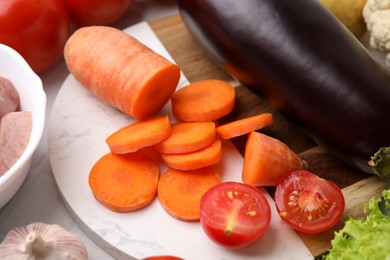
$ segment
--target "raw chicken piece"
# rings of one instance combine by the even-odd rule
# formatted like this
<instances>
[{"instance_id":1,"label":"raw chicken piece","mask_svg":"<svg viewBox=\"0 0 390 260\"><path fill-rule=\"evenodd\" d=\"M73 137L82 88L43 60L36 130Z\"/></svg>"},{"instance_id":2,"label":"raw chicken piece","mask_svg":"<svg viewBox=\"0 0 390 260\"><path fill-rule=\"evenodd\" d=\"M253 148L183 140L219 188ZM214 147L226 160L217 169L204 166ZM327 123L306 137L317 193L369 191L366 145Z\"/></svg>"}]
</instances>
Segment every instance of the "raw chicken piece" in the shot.
<instances>
[{"instance_id":1,"label":"raw chicken piece","mask_svg":"<svg viewBox=\"0 0 390 260\"><path fill-rule=\"evenodd\" d=\"M9 168L11 168L23 153L29 141L32 129L32 113L28 111L20 111L16 112L12 112L8 113L1 118L0 123L0 176L7 172Z\"/></svg>"},{"instance_id":2,"label":"raw chicken piece","mask_svg":"<svg viewBox=\"0 0 390 260\"><path fill-rule=\"evenodd\" d=\"M13 112L17 110L20 102L19 95L17 90L14 86L11 81L4 77L0 76L0 118L2 117L6 114L10 112Z\"/></svg>"}]
</instances>

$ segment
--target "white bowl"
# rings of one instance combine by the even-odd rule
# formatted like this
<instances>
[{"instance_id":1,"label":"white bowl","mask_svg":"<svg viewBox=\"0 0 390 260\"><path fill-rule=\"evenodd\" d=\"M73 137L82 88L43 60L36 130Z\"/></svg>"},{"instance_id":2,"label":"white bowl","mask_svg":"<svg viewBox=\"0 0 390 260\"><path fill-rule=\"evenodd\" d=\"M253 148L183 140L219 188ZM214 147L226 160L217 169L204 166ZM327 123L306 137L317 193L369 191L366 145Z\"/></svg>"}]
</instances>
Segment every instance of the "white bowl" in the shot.
<instances>
[{"instance_id":1,"label":"white bowl","mask_svg":"<svg viewBox=\"0 0 390 260\"><path fill-rule=\"evenodd\" d=\"M36 75L28 64L19 53L6 45L0 44L0 75L10 80L18 91L20 98L20 108L24 111L31 111L33 120L32 130L29 142L25 150L13 166L5 173L0 178L0 208L4 206L16 193L24 181L29 171L33 154L37 147L41 139L45 124L46 102L46 95L43 89L43 85L41 79Z\"/></svg>"}]
</instances>

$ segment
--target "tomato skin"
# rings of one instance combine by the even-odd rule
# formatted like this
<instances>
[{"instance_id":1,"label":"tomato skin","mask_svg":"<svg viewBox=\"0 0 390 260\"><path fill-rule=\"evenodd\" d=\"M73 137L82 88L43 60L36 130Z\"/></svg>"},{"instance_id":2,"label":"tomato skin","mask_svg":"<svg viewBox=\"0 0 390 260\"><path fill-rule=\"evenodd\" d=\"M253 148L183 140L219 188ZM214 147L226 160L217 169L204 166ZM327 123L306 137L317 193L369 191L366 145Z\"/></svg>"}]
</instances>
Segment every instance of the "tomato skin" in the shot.
<instances>
[{"instance_id":1,"label":"tomato skin","mask_svg":"<svg viewBox=\"0 0 390 260\"><path fill-rule=\"evenodd\" d=\"M134 0L61 0L63 1L72 21L79 26L102 25L109 25L113 23L123 16L130 6Z\"/></svg>"},{"instance_id":2,"label":"tomato skin","mask_svg":"<svg viewBox=\"0 0 390 260\"><path fill-rule=\"evenodd\" d=\"M260 190L253 186L246 184L235 182L224 182L212 188L203 195L201 199L200 210L200 221L203 229L207 236L218 245L231 249L238 249L249 246L261 238L267 230L270 224L271 216L271 211L270 206L266 198Z\"/></svg>"},{"instance_id":3,"label":"tomato skin","mask_svg":"<svg viewBox=\"0 0 390 260\"><path fill-rule=\"evenodd\" d=\"M174 256L166 255L163 255L159 256L152 256L144 258L143 260L182 260L184 259Z\"/></svg>"},{"instance_id":4,"label":"tomato skin","mask_svg":"<svg viewBox=\"0 0 390 260\"><path fill-rule=\"evenodd\" d=\"M275 201L277 210L282 219L293 228L298 231L305 233L317 233L325 231L329 229L339 222L345 210L345 200L341 190L337 185L314 174L305 170L298 170L291 173L276 187L275 196Z\"/></svg>"},{"instance_id":5,"label":"tomato skin","mask_svg":"<svg viewBox=\"0 0 390 260\"><path fill-rule=\"evenodd\" d=\"M16 50L27 62L36 73L40 73L49 68L62 58L63 52L63 48L70 33L70 20L65 8L61 0L2 0L0 3L0 42Z\"/></svg>"}]
</instances>

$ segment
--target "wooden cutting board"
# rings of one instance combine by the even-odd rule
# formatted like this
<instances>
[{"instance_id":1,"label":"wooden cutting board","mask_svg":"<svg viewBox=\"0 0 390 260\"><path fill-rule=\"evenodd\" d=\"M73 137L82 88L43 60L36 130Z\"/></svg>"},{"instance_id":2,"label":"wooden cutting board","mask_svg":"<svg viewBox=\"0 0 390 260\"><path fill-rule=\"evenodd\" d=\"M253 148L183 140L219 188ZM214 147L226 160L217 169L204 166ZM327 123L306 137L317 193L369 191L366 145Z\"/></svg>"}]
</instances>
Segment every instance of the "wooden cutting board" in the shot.
<instances>
[{"instance_id":1,"label":"wooden cutting board","mask_svg":"<svg viewBox=\"0 0 390 260\"><path fill-rule=\"evenodd\" d=\"M314 257L323 253L331 247L330 243L334 236L334 232L342 228L345 220L350 217L363 216L363 208L367 201L374 196L379 197L381 193L386 187L386 181L374 176L369 175L351 168L345 165L333 157L305 135L297 128L276 111L271 108L265 99L256 95L247 88L235 80L220 68L206 53L190 34L187 30L179 15L175 15L149 22L151 27L182 70L190 82L206 79L219 79L227 81L236 86L237 101L234 111L228 116L222 119L220 123L223 123L264 112L271 112L275 118L275 124L261 131L284 142L304 159L308 162L309 170L323 177L336 183L342 190L346 200L346 210L340 223L330 230L317 234L298 234L307 246ZM236 147L243 154L246 136L232 140ZM269 191L272 195L273 191L270 187Z\"/></svg>"}]
</instances>

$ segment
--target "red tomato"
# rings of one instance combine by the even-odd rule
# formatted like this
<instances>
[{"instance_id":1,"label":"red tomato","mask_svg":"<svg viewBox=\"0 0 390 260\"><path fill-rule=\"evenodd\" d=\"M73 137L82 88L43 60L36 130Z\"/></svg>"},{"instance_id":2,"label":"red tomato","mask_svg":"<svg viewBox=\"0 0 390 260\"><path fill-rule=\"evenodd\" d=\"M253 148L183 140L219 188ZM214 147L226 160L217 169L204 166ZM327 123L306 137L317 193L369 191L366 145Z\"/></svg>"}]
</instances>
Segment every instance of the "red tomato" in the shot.
<instances>
[{"instance_id":1,"label":"red tomato","mask_svg":"<svg viewBox=\"0 0 390 260\"><path fill-rule=\"evenodd\" d=\"M277 186L275 194L275 200L277 209L282 219L292 227L300 232L309 233L316 233L324 231L335 225L341 218L345 208L345 201L342 192L338 186L333 183L305 170L299 170L291 173Z\"/></svg>"},{"instance_id":2,"label":"red tomato","mask_svg":"<svg viewBox=\"0 0 390 260\"><path fill-rule=\"evenodd\" d=\"M0 3L0 43L7 45L16 50L29 64L37 74L49 68L61 58L63 53L63 48L70 33L70 20L61 0L2 0Z\"/></svg>"},{"instance_id":3,"label":"red tomato","mask_svg":"<svg viewBox=\"0 0 390 260\"><path fill-rule=\"evenodd\" d=\"M79 26L100 25L108 25L113 23L123 16L126 11L127 11L133 0L62 0L64 3L72 20L75 24Z\"/></svg>"},{"instance_id":4,"label":"red tomato","mask_svg":"<svg viewBox=\"0 0 390 260\"><path fill-rule=\"evenodd\" d=\"M152 256L144 258L143 260L183 260L183 259L178 257L167 255L163 255L159 256Z\"/></svg>"},{"instance_id":5,"label":"red tomato","mask_svg":"<svg viewBox=\"0 0 390 260\"><path fill-rule=\"evenodd\" d=\"M250 185L234 182L224 182L212 188L202 196L200 204L200 219L202 227L205 232L211 240L220 245L232 249L236 249L245 247L257 241L266 231L270 224L271 216L271 212L269 204L266 198L260 190Z\"/></svg>"}]
</instances>

